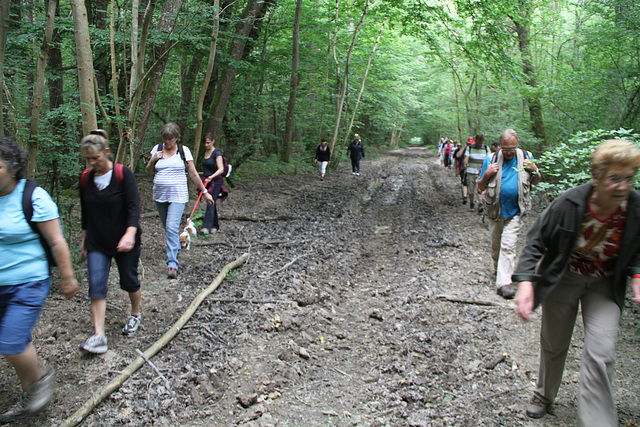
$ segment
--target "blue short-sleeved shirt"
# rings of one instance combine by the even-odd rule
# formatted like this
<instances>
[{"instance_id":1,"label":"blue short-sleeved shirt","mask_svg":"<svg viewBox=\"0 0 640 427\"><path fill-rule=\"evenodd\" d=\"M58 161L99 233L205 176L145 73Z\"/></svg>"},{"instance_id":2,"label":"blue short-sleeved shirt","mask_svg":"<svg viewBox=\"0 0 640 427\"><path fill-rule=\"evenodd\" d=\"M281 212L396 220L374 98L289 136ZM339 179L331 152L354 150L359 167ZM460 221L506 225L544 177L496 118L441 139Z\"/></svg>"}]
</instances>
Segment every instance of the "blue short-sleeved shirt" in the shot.
<instances>
[{"instance_id":1,"label":"blue short-sleeved shirt","mask_svg":"<svg viewBox=\"0 0 640 427\"><path fill-rule=\"evenodd\" d=\"M506 218L511 218L521 213L519 208L518 199L518 182L517 155L512 159L503 159L502 178L500 195L501 211L501 217ZM493 156L487 156L484 161L479 179L483 176L488 166L491 162ZM533 155L529 157L533 161Z\"/></svg>"},{"instance_id":2,"label":"blue short-sleeved shirt","mask_svg":"<svg viewBox=\"0 0 640 427\"><path fill-rule=\"evenodd\" d=\"M22 198L26 180L22 179L18 183L15 189L10 194L0 197L0 207L3 218L0 222L0 286L8 286L21 284L27 282L46 279L49 275L49 267L45 252L40 242L38 234L33 232L24 215L22 208ZM32 198L33 210L32 221L37 222L43 222L59 218L57 206L46 191L39 187L35 187Z\"/></svg>"}]
</instances>

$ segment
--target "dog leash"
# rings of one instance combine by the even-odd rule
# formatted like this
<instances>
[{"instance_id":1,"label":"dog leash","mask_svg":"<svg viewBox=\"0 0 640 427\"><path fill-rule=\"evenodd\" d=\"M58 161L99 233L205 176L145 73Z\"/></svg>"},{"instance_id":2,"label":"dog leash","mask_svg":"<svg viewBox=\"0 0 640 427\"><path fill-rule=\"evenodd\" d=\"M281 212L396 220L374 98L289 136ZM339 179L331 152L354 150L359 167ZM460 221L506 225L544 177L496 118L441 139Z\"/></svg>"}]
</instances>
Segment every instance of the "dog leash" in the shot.
<instances>
[{"instance_id":1,"label":"dog leash","mask_svg":"<svg viewBox=\"0 0 640 427\"><path fill-rule=\"evenodd\" d=\"M204 193L201 191L200 190L200 194L197 199L196 203L195 203L190 215L189 216L187 220L187 222L189 222L197 207L201 198Z\"/></svg>"}]
</instances>

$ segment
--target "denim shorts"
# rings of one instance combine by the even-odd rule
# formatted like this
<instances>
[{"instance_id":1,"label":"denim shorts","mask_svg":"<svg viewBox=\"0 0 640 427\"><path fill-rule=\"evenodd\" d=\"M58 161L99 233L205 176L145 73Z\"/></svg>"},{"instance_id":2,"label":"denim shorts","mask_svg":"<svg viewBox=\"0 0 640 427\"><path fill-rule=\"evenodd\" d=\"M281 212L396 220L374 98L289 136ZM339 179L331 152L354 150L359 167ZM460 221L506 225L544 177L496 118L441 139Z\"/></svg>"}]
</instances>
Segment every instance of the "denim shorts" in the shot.
<instances>
[{"instance_id":1,"label":"denim shorts","mask_svg":"<svg viewBox=\"0 0 640 427\"><path fill-rule=\"evenodd\" d=\"M92 299L104 299L107 295L109 274L111 265L111 257L95 251L92 251L87 253L87 261L89 281L89 297ZM139 245L128 252L122 252L118 253L114 256L120 277L120 288L125 291L131 293L140 290L140 283L138 277L138 264L141 251L141 247Z\"/></svg>"},{"instance_id":2,"label":"denim shorts","mask_svg":"<svg viewBox=\"0 0 640 427\"><path fill-rule=\"evenodd\" d=\"M24 352L28 344L32 341L31 332L41 312L49 291L51 283L51 278L10 286L0 286L0 354L13 355Z\"/></svg>"}]
</instances>

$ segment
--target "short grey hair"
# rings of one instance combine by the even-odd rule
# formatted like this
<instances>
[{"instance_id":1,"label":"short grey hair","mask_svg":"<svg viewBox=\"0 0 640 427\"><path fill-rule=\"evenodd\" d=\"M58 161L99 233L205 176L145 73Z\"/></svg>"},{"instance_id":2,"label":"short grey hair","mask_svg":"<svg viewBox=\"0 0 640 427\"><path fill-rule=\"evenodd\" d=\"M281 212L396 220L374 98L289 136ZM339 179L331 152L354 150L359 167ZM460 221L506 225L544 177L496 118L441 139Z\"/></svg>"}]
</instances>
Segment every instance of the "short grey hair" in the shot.
<instances>
[{"instance_id":1,"label":"short grey hair","mask_svg":"<svg viewBox=\"0 0 640 427\"><path fill-rule=\"evenodd\" d=\"M162 127L160 132L163 139L176 138L176 139L180 138L180 129L178 125L172 122L168 122Z\"/></svg>"}]
</instances>

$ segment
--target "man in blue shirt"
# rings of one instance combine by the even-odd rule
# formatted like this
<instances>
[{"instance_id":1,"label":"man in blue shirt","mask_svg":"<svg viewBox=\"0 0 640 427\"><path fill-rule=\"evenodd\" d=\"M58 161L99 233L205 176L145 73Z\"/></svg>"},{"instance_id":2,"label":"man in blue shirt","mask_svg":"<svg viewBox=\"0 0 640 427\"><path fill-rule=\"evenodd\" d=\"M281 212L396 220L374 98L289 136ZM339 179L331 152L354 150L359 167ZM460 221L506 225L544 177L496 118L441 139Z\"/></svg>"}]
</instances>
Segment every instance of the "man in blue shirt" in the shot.
<instances>
[{"instance_id":1,"label":"man in blue shirt","mask_svg":"<svg viewBox=\"0 0 640 427\"><path fill-rule=\"evenodd\" d=\"M516 248L517 240L521 226L521 216L525 214L531 204L530 195L530 186L539 183L540 176L531 153L518 148L519 139L514 129L506 129L500 137L501 149L493 155L486 157L478 179L478 192L482 193L491 182L498 189L499 207L499 216L493 219L489 214L489 228L491 240L492 257L496 271L497 294L506 299L511 299L515 296L515 292L511 287L511 277L515 268Z\"/></svg>"}]
</instances>

